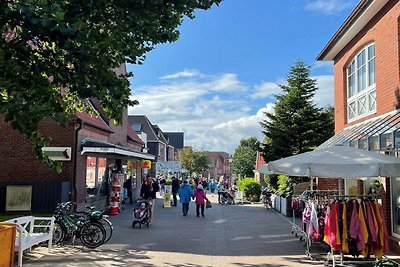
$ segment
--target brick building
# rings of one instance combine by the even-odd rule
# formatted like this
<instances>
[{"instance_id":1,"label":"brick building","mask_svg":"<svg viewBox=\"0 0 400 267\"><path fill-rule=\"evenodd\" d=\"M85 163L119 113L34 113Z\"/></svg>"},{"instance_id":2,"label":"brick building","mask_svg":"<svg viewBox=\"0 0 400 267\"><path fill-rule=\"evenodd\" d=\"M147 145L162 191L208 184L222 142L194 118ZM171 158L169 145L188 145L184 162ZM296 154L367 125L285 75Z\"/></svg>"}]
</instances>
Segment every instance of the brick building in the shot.
<instances>
[{"instance_id":1,"label":"brick building","mask_svg":"<svg viewBox=\"0 0 400 267\"><path fill-rule=\"evenodd\" d=\"M317 61L334 61L335 113L335 136L323 143L320 147L324 147L341 144L395 156L399 157L400 139L400 115L399 110L400 102L400 5L398 0L361 0L353 11L325 46L318 56ZM393 251L400 252L400 177L377 177L375 178L345 179L321 179L316 181L319 189L328 189L337 188L346 194L353 190L357 190L359 194L367 193L374 181L379 180L382 185L382 202L385 217L390 236L390 246Z\"/></svg>"},{"instance_id":2,"label":"brick building","mask_svg":"<svg viewBox=\"0 0 400 267\"><path fill-rule=\"evenodd\" d=\"M115 175L120 174L121 184L128 174L136 176L135 185L140 185L141 177L144 173L141 164L144 160L154 160L155 156L142 152L144 143L129 126L127 108L124 112L122 125L116 126L106 115L97 99L89 99L90 104L99 112L100 116L96 117L91 116L87 113L77 113L67 126L63 127L50 120L44 120L39 127L42 133L51 138L50 147L55 149L51 153L58 153L57 149L62 148L65 158L61 161L62 167L62 173L57 173L38 160L32 149L32 145L25 137L15 130L0 116L0 129L2 129L0 153L2 157L0 164L0 212L9 211L27 210L27 206L31 212L46 211L53 211L58 202L71 200L76 202L80 205L94 205L102 209L108 207L109 186ZM29 203L13 203L13 207L7 206L13 198L12 194L19 195ZM124 65L117 71L125 71ZM30 192L26 197L27 187ZM23 207L18 207L19 204L24 204Z\"/></svg>"}]
</instances>

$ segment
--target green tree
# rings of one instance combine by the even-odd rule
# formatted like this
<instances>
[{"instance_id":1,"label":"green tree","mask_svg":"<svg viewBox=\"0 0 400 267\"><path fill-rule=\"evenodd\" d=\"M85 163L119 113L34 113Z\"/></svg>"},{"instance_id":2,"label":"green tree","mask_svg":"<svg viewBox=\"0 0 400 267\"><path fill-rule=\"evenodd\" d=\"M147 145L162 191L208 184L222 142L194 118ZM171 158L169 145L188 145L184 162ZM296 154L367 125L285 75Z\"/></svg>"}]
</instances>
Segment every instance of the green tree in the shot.
<instances>
[{"instance_id":1,"label":"green tree","mask_svg":"<svg viewBox=\"0 0 400 267\"><path fill-rule=\"evenodd\" d=\"M214 4L219 4L222 0L100 0L93 1L78 0L28 0L20 1L13 0L9 1L0 1L0 116L34 143L34 149L42 160L41 147L50 141L39 132L38 125L45 117L65 126L76 112L91 108L85 100L91 97L97 97L106 113L117 122L121 121L122 111L129 105L139 104L134 100L130 100L131 93L128 80L132 73L116 75L116 71L123 63L142 64L146 54L158 44L176 41L179 36L178 26L182 24L184 17L194 18L194 10L199 9L207 10Z\"/></svg>"},{"instance_id":2,"label":"green tree","mask_svg":"<svg viewBox=\"0 0 400 267\"><path fill-rule=\"evenodd\" d=\"M233 156L232 163L232 169L233 173L234 173L240 177L253 177L254 175L253 171L255 167L256 155L260 144L256 137L249 137L251 138L241 140L239 145L236 149Z\"/></svg>"},{"instance_id":3,"label":"green tree","mask_svg":"<svg viewBox=\"0 0 400 267\"><path fill-rule=\"evenodd\" d=\"M195 151L191 148L185 148L182 152L179 159L182 163L182 167L186 169L191 173L201 173L205 170L209 168L209 165L211 162L207 152L203 151Z\"/></svg>"},{"instance_id":4,"label":"green tree","mask_svg":"<svg viewBox=\"0 0 400 267\"><path fill-rule=\"evenodd\" d=\"M324 109L316 107L312 100L317 89L316 80L310 78L310 66L306 66L302 61L298 61L290 70L287 79L287 85L279 85L283 92L282 96L277 94L274 113L266 112L267 119L261 122L266 141L262 146L263 159L267 162L312 150L329 138L334 134L334 115L332 106ZM279 176L278 181L278 191L283 194L291 192L293 185L298 182L299 178Z\"/></svg>"},{"instance_id":5,"label":"green tree","mask_svg":"<svg viewBox=\"0 0 400 267\"><path fill-rule=\"evenodd\" d=\"M317 89L316 80L310 78L310 67L305 65L303 62L299 61L291 68L287 78L287 85L279 85L283 92L282 96L277 94L274 113L269 112L265 112L267 119L262 122L263 132L268 142L264 143L262 150L265 161L270 161L309 151L313 149L327 139L333 135L333 108L320 109L311 101Z\"/></svg>"}]
</instances>

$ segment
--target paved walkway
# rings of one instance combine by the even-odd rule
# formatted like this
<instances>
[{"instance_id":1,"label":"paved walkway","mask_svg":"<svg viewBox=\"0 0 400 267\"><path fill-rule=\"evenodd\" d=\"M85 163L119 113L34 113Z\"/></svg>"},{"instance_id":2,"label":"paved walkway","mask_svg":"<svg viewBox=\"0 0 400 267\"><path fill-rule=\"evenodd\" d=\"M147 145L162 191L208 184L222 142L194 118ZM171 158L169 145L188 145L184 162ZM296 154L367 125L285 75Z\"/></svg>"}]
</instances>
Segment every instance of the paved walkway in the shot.
<instances>
[{"instance_id":1,"label":"paved walkway","mask_svg":"<svg viewBox=\"0 0 400 267\"><path fill-rule=\"evenodd\" d=\"M183 217L181 213L181 207L162 208L162 199L157 199L153 225L149 227L131 229L132 215L130 205L120 215L111 217L114 227L114 234L109 243L93 250L88 249L78 245L74 247L70 246L57 247L49 254L45 248L37 248L24 259L24 266L142 266L165 266L188 267L218 266L225 267L314 266L324 266L323 262L311 261L305 256L303 243L291 234L290 218L284 217L278 213L267 211L259 204L223 206L216 203L217 197L212 198L213 208L207 209L205 218L195 216L195 207L192 201L188 216Z\"/></svg>"}]
</instances>

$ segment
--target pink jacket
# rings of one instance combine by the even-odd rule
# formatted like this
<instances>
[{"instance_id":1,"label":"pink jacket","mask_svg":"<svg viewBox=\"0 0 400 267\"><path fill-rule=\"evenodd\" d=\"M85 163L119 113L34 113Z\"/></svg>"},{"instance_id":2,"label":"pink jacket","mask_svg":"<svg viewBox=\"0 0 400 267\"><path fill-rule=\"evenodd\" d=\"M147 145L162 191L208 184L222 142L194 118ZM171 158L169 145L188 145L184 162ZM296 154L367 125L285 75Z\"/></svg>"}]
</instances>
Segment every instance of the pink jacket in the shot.
<instances>
[{"instance_id":1,"label":"pink jacket","mask_svg":"<svg viewBox=\"0 0 400 267\"><path fill-rule=\"evenodd\" d=\"M206 196L206 194L204 190L200 189L196 189L193 195L193 199L195 199L195 203L198 204L205 204L205 200L209 200L208 199Z\"/></svg>"}]
</instances>

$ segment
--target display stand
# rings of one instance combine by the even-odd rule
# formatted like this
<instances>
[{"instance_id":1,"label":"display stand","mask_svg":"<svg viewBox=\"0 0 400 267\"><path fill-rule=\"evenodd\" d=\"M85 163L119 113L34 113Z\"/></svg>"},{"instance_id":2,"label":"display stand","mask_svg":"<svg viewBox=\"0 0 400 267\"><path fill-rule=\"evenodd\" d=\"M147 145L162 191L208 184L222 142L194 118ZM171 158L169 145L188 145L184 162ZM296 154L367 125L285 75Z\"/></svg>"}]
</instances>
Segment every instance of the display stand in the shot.
<instances>
[{"instance_id":1,"label":"display stand","mask_svg":"<svg viewBox=\"0 0 400 267\"><path fill-rule=\"evenodd\" d=\"M112 215L117 215L120 213L121 209L121 204L122 200L121 191L122 187L120 181L124 179L124 175L122 174L114 174L114 177L110 188L109 207L109 214Z\"/></svg>"},{"instance_id":2,"label":"display stand","mask_svg":"<svg viewBox=\"0 0 400 267\"><path fill-rule=\"evenodd\" d=\"M163 207L165 208L169 208L171 207L171 203L172 197L171 199L172 193L172 185L165 185L165 190L163 198Z\"/></svg>"},{"instance_id":3,"label":"display stand","mask_svg":"<svg viewBox=\"0 0 400 267\"><path fill-rule=\"evenodd\" d=\"M309 236L307 232L308 231L309 223L302 223L302 227L299 227L296 221L295 210L292 206L293 220L291 230L293 235L299 238L299 240L304 242L305 246L305 254L308 258L312 260L317 260L311 253L311 248L313 244L322 244L322 241L318 241L312 240ZM312 190L306 189L302 194L297 196L293 196L293 198L297 198L299 202L300 201L310 201L317 198L326 197L337 194L338 190Z\"/></svg>"}]
</instances>

